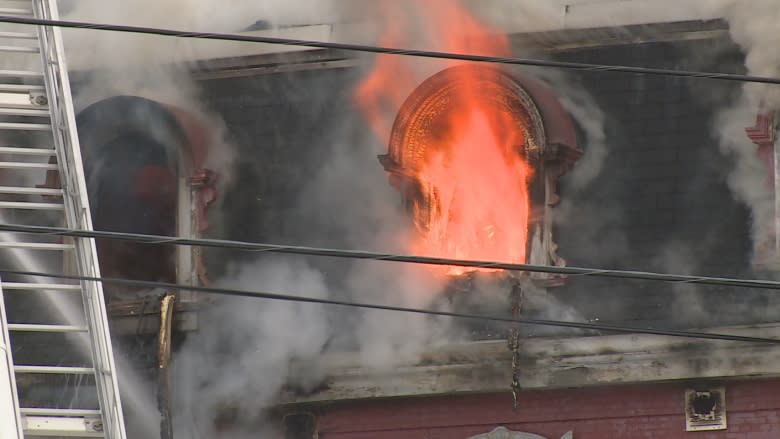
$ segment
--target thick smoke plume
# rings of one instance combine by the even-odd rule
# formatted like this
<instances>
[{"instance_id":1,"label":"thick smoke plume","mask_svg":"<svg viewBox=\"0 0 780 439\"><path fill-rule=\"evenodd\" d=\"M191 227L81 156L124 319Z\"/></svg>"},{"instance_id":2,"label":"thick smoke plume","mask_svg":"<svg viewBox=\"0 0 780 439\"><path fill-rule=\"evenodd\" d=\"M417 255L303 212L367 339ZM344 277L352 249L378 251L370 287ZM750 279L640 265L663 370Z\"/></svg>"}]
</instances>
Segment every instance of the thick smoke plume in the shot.
<instances>
[{"instance_id":1,"label":"thick smoke plume","mask_svg":"<svg viewBox=\"0 0 780 439\"><path fill-rule=\"evenodd\" d=\"M761 112L777 111L780 107L780 88L775 85L745 83L738 99L718 114L714 123L720 140L721 149L735 159L734 168L729 177L729 184L734 194L751 208L753 224L753 243L756 262L767 263L762 247L774 248L775 231L775 196L771 181L771 165L761 161L754 145L747 137L744 129L755 124L757 115ZM738 44L745 53L745 67L748 74L759 76L780 77L780 53L777 49L778 42L777 29L780 22L780 8L775 0L734 0L719 5L719 10L728 21L730 34L734 42Z\"/></svg>"},{"instance_id":2,"label":"thick smoke plume","mask_svg":"<svg viewBox=\"0 0 780 439\"><path fill-rule=\"evenodd\" d=\"M322 306L278 301L264 301L243 298L220 301L210 310L201 323L203 330L177 357L175 371L177 391L176 437L215 437L214 427L219 421L220 411L236 410L229 415L240 420L256 421L260 412L271 404L279 389L286 384L290 359L306 359L321 352L330 336L327 314ZM233 268L219 285L228 288L250 288L278 292L298 293L309 297L324 298L330 294L321 273L300 261L277 260ZM316 377L316 366L312 365L307 378Z\"/></svg>"}]
</instances>

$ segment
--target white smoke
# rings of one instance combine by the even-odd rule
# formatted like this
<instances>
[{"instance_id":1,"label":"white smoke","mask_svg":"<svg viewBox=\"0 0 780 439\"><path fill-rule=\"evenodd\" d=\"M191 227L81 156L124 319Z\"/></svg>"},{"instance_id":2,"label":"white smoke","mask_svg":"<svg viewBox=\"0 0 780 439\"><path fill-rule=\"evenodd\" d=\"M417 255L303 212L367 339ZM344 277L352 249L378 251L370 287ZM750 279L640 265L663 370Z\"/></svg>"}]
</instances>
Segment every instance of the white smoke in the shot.
<instances>
[{"instance_id":1,"label":"white smoke","mask_svg":"<svg viewBox=\"0 0 780 439\"><path fill-rule=\"evenodd\" d=\"M114 2L109 5L99 0L65 2L62 8L66 19L113 24L201 31L206 32L239 32L261 22L274 27L335 21L337 8L331 0L318 0L314 2L275 0L214 2L177 0L165 1L143 0L128 2ZM94 31L69 29L65 33L70 45L80 49L68 53L71 64L91 67L102 66L117 70L123 67L132 67L142 64L147 66L153 63L173 64L200 59L206 55L218 57L220 49L241 47L253 49L259 46L251 43L226 42L164 37L118 32L101 32L97 38Z\"/></svg>"},{"instance_id":2,"label":"white smoke","mask_svg":"<svg viewBox=\"0 0 780 439\"><path fill-rule=\"evenodd\" d=\"M227 32L240 30L262 20L278 25L297 25L335 21L338 8L332 0L317 0L312 2L277 0L250 1L244 0L230 0L217 3L205 1L171 0L161 2L150 0L139 0L131 2L117 2L109 7L98 0L61 0L63 4L62 8L68 15L87 20L98 20L109 23L197 30Z\"/></svg>"},{"instance_id":3,"label":"white smoke","mask_svg":"<svg viewBox=\"0 0 780 439\"><path fill-rule=\"evenodd\" d=\"M752 211L754 249L765 243L774 236L775 204L775 195L770 183L771 170L759 158L755 146L746 135L745 129L754 125L759 112L780 109L780 86L744 83L739 98L717 114L714 124L717 130L722 150L734 158L734 168L729 177L729 185L736 197L748 205ZM727 19L732 40L741 47L745 54L745 66L749 75L776 77L780 76L780 53L777 49L780 38L777 33L780 28L780 8L775 0L733 0L719 6L717 10Z\"/></svg>"},{"instance_id":4,"label":"white smoke","mask_svg":"<svg viewBox=\"0 0 780 439\"><path fill-rule=\"evenodd\" d=\"M707 302L704 291L697 285L689 283L673 283L671 287L672 291L672 300L671 313L674 321L685 321L687 327L705 327L707 322L711 317L711 313L706 307ZM672 241L662 248L657 257L655 263L661 271L685 275L694 275L697 258L693 249L684 243Z\"/></svg>"},{"instance_id":5,"label":"white smoke","mask_svg":"<svg viewBox=\"0 0 780 439\"><path fill-rule=\"evenodd\" d=\"M508 30L512 29L527 32L560 27L563 22L564 14L564 8L560 3L553 1L542 2L531 0L488 0L476 1L472 0L467 2L474 12L484 21L494 27Z\"/></svg>"},{"instance_id":6,"label":"white smoke","mask_svg":"<svg viewBox=\"0 0 780 439\"><path fill-rule=\"evenodd\" d=\"M306 360L322 351L330 335L326 310L321 305L242 298L231 298L220 302L203 314L200 333L191 336L183 350L176 356L174 368L176 400L175 433L177 437L216 437L215 428L221 409L228 410L239 420L231 429L240 429L247 426L247 421L256 422L261 412L272 404L279 390L286 384L290 359ZM309 297L327 298L328 292L323 275L300 261L283 260L252 264L233 268L217 286L224 287L305 295ZM309 370L307 375L314 376L317 371Z\"/></svg>"},{"instance_id":7,"label":"white smoke","mask_svg":"<svg viewBox=\"0 0 780 439\"><path fill-rule=\"evenodd\" d=\"M548 84L555 93L564 108L574 120L581 130L584 137L581 141L585 153L576 163L573 168L565 177L568 186L578 193L588 189L589 184L600 174L608 152L608 148L605 130L606 115L597 103L593 95L576 79L570 75L560 70L548 69L534 69L529 72Z\"/></svg>"},{"instance_id":8,"label":"white smoke","mask_svg":"<svg viewBox=\"0 0 780 439\"><path fill-rule=\"evenodd\" d=\"M780 55L777 51L777 31L780 26L780 10L777 3L771 0L733 0L723 8L724 14L729 24L729 29L732 39L744 49L746 54L745 65L752 75L767 76L776 76L780 71ZM773 94L768 99L777 103L777 95Z\"/></svg>"},{"instance_id":9,"label":"white smoke","mask_svg":"<svg viewBox=\"0 0 780 439\"><path fill-rule=\"evenodd\" d=\"M448 332L450 320L435 319L419 314L397 313L389 316L386 311L370 311L362 313L357 325L357 337L360 355L363 366L390 371L395 365L408 361L413 361L427 348L450 341L452 337ZM401 265L394 267L387 267L381 262L355 264L348 282L349 289L359 294L359 299L365 302L421 308L429 308L440 295L443 286L441 281L419 266Z\"/></svg>"}]
</instances>

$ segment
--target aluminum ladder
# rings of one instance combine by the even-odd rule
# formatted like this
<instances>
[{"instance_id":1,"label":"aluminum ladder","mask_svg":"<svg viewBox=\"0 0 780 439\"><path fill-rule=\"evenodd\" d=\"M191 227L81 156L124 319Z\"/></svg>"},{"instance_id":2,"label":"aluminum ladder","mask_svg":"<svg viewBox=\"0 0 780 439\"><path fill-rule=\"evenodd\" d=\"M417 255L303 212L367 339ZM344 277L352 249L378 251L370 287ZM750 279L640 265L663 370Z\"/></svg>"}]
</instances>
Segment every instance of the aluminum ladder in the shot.
<instances>
[{"instance_id":1,"label":"aluminum ladder","mask_svg":"<svg viewBox=\"0 0 780 439\"><path fill-rule=\"evenodd\" d=\"M12 437L100 437L124 439L126 435L102 287L99 283L32 276L5 275L0 282L0 363L7 363L0 371L0 406L13 407L15 424L2 417L7 432L16 431ZM75 115L60 29L0 23L0 222L58 226L91 231L92 226L75 120ZM27 271L42 271L100 277L94 240L82 238L64 240L27 234L0 233L0 268L12 266ZM0 16L14 16L59 19L56 0L0 0ZM59 184L41 187L41 183L56 176ZM37 338L35 349L25 344ZM74 362L63 357L82 357ZM10 390L3 395L4 381Z\"/></svg>"}]
</instances>

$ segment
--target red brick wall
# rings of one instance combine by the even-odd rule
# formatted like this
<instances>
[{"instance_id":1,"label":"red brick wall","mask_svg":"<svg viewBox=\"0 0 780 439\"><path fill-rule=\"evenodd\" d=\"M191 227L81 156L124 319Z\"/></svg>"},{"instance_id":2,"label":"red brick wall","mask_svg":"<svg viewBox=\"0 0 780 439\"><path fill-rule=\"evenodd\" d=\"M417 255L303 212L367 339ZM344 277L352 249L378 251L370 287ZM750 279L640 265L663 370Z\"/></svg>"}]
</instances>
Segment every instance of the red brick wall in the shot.
<instances>
[{"instance_id":1,"label":"red brick wall","mask_svg":"<svg viewBox=\"0 0 780 439\"><path fill-rule=\"evenodd\" d=\"M519 412L512 412L510 393L382 400L340 404L323 408L319 412L318 427L320 439L459 439L486 432L503 425L512 430L529 432L555 439L572 429L575 439L643 438L734 439L780 439L780 381L745 381L725 384L728 430L715 432L685 432L684 392L687 387L682 384L641 385L598 388L522 392Z\"/></svg>"}]
</instances>

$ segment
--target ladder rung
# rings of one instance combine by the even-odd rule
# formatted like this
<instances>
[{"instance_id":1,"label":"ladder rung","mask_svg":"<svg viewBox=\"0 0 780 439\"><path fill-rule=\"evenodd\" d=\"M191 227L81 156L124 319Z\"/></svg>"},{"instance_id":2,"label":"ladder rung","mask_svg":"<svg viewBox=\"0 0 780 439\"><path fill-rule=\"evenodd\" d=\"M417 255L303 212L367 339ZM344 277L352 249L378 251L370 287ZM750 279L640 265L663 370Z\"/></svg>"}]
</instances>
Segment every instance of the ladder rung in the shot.
<instances>
[{"instance_id":1,"label":"ladder rung","mask_svg":"<svg viewBox=\"0 0 780 439\"><path fill-rule=\"evenodd\" d=\"M7 327L9 331L22 332L31 332L54 333L88 332L88 328L74 325L56 325L34 324L19 324L9 323Z\"/></svg>"},{"instance_id":2,"label":"ladder rung","mask_svg":"<svg viewBox=\"0 0 780 439\"><path fill-rule=\"evenodd\" d=\"M56 150L49 148L32 148L10 147L0 147L0 153L7 154L33 155L38 156L51 156L56 155Z\"/></svg>"},{"instance_id":3,"label":"ladder rung","mask_svg":"<svg viewBox=\"0 0 780 439\"><path fill-rule=\"evenodd\" d=\"M20 408L20 414L31 416L46 416L69 417L99 416L101 415L100 410L92 409L66 409L44 408L31 408L24 407Z\"/></svg>"},{"instance_id":4,"label":"ladder rung","mask_svg":"<svg viewBox=\"0 0 780 439\"><path fill-rule=\"evenodd\" d=\"M41 105L35 102L34 96L28 93L12 93L4 92L0 94L0 107L7 108L39 109L43 109L48 110L48 105L45 104Z\"/></svg>"},{"instance_id":5,"label":"ladder rung","mask_svg":"<svg viewBox=\"0 0 780 439\"><path fill-rule=\"evenodd\" d=\"M62 196L63 192L61 189L45 188L14 187L0 186L0 194L12 194L33 195L56 196Z\"/></svg>"},{"instance_id":6,"label":"ladder rung","mask_svg":"<svg viewBox=\"0 0 780 439\"><path fill-rule=\"evenodd\" d=\"M51 157L56 157L61 145L61 134L72 130L75 136L66 65L63 60L49 53L49 44L60 44L58 35L51 36L51 41L44 39L43 31L32 28L19 28L23 33L12 27L0 32L0 62L11 57L3 53L10 53L23 62L0 66L0 135L35 135L17 148L12 142L0 142L0 172L35 175L60 170L57 163L44 163ZM87 378L89 391L98 395L103 411L90 404L85 408L67 409L45 401L31 405L41 405L45 407L17 407L25 437L112 437L123 429L118 391L113 375L115 367L111 356L95 355L95 364L59 364L59 357L13 365L13 371L21 380L29 374L34 378ZM88 321L35 323L6 323L6 329L18 337L28 335L42 338L47 336L55 342L70 334L89 335L93 352L101 353L102 346L108 339L105 310L101 301L98 305L83 299L87 316L93 316ZM0 201L0 212L4 209L54 210L61 217L65 208L62 197L67 196L66 191L8 181L0 183L0 196L10 201ZM22 282L0 282L0 291L15 292L26 296L58 293L64 298L70 291L101 294L99 283L74 283L72 279L40 278L18 278ZM0 258L11 255L14 249L27 249L34 256L33 251L72 251L76 246L54 239L40 240L8 234L11 239L0 243ZM46 15L46 7L33 1L0 0L0 16L29 16ZM57 141L57 152L38 138L37 131ZM88 255L77 262L81 271L97 262ZM55 111L66 115L63 122L49 118ZM12 239L55 242L11 242ZM67 108L58 108L59 101L67 102ZM75 200L77 207L81 206L87 200ZM43 55L43 72L36 71L39 67ZM62 69L50 69L52 61ZM42 85L44 78L51 93L47 95L47 87ZM24 65L35 58L36 65Z\"/></svg>"},{"instance_id":7,"label":"ladder rung","mask_svg":"<svg viewBox=\"0 0 780 439\"><path fill-rule=\"evenodd\" d=\"M50 115L48 110L38 109L32 109L10 108L4 108L0 107L0 115L19 116L28 116L49 117Z\"/></svg>"},{"instance_id":8,"label":"ladder rung","mask_svg":"<svg viewBox=\"0 0 780 439\"><path fill-rule=\"evenodd\" d=\"M21 70L0 70L0 77L28 78L42 78L43 74L41 72Z\"/></svg>"},{"instance_id":9,"label":"ladder rung","mask_svg":"<svg viewBox=\"0 0 780 439\"><path fill-rule=\"evenodd\" d=\"M48 131L52 128L50 124L43 124L21 123L16 123L0 122L0 130L11 130L34 131Z\"/></svg>"},{"instance_id":10,"label":"ladder rung","mask_svg":"<svg viewBox=\"0 0 780 439\"><path fill-rule=\"evenodd\" d=\"M27 46L8 46L2 45L0 48L0 52L11 52L34 53L39 53L39 47Z\"/></svg>"},{"instance_id":11,"label":"ladder rung","mask_svg":"<svg viewBox=\"0 0 780 439\"><path fill-rule=\"evenodd\" d=\"M0 201L0 209L34 210L47 210L51 211L53 210L60 211L64 210L64 204L60 203L49 203L27 202L22 202Z\"/></svg>"},{"instance_id":12,"label":"ladder rung","mask_svg":"<svg viewBox=\"0 0 780 439\"><path fill-rule=\"evenodd\" d=\"M64 210L64 204L60 203L48 203L26 202L20 202L0 201L0 209L9 209L32 210Z\"/></svg>"},{"instance_id":13,"label":"ladder rung","mask_svg":"<svg viewBox=\"0 0 780 439\"><path fill-rule=\"evenodd\" d=\"M34 11L30 8L26 8L0 7L0 15L4 15L8 16L15 15L32 15Z\"/></svg>"},{"instance_id":14,"label":"ladder rung","mask_svg":"<svg viewBox=\"0 0 780 439\"><path fill-rule=\"evenodd\" d=\"M95 374L95 369L91 367L61 366L44 366L22 365L15 365L13 370L17 373L32 374L53 374L74 375Z\"/></svg>"},{"instance_id":15,"label":"ladder rung","mask_svg":"<svg viewBox=\"0 0 780 439\"><path fill-rule=\"evenodd\" d=\"M43 92L46 88L42 85L38 85L16 84L0 84L0 91L5 92L27 93L28 92Z\"/></svg>"},{"instance_id":16,"label":"ladder rung","mask_svg":"<svg viewBox=\"0 0 780 439\"><path fill-rule=\"evenodd\" d=\"M88 416L80 417L51 416L32 416L26 415L22 417L23 429L25 436L40 437L49 437L53 436L60 437L104 437L103 426L101 418Z\"/></svg>"},{"instance_id":17,"label":"ladder rung","mask_svg":"<svg viewBox=\"0 0 780 439\"><path fill-rule=\"evenodd\" d=\"M22 248L32 250L46 250L59 251L72 250L76 247L72 244L48 243L40 243L18 242L0 242L0 250L7 248Z\"/></svg>"},{"instance_id":18,"label":"ladder rung","mask_svg":"<svg viewBox=\"0 0 780 439\"><path fill-rule=\"evenodd\" d=\"M5 32L0 32L0 38L17 39L38 39L37 33L27 32L7 32L3 31Z\"/></svg>"},{"instance_id":19,"label":"ladder rung","mask_svg":"<svg viewBox=\"0 0 780 439\"><path fill-rule=\"evenodd\" d=\"M59 169L57 164L48 163L32 162L0 162L0 169L34 169L57 170Z\"/></svg>"},{"instance_id":20,"label":"ladder rung","mask_svg":"<svg viewBox=\"0 0 780 439\"><path fill-rule=\"evenodd\" d=\"M60 284L38 283L7 282L0 284L3 290L52 290L75 291L81 291L81 286L77 284Z\"/></svg>"}]
</instances>

